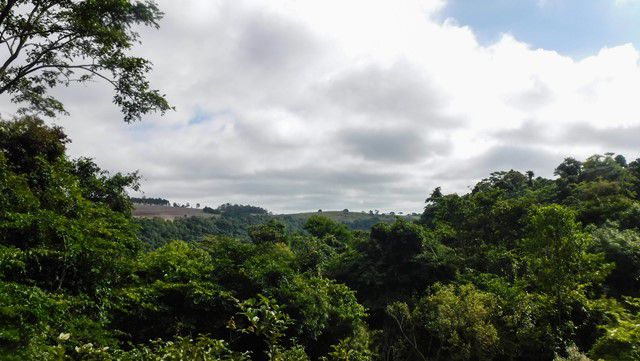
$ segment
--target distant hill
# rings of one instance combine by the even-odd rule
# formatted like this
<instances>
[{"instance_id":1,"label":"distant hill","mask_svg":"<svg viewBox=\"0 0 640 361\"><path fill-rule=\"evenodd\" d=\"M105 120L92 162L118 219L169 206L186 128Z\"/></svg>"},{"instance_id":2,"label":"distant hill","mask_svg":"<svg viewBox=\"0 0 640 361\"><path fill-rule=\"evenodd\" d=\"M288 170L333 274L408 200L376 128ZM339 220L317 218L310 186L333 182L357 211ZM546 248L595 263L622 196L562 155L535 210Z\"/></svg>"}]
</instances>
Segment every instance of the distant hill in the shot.
<instances>
[{"instance_id":1,"label":"distant hill","mask_svg":"<svg viewBox=\"0 0 640 361\"><path fill-rule=\"evenodd\" d=\"M379 215L357 212L330 211L275 215L262 213L258 214L214 214L206 212L202 209L147 205L136 204L133 214L140 226L140 237L153 248L158 247L169 241L177 239L188 241L193 241L208 235L230 236L239 239L249 240L248 229L252 226L267 222L271 219L275 219L284 224L289 233L305 232L303 226L310 217L318 215L326 217L336 222L344 224L351 230L368 230L377 223L393 223L398 216L413 219L418 217L412 216L405 216Z\"/></svg>"},{"instance_id":2,"label":"distant hill","mask_svg":"<svg viewBox=\"0 0 640 361\"><path fill-rule=\"evenodd\" d=\"M409 215L398 215L378 214L378 215L366 213L358 212L328 211L324 211L322 212L308 212L289 214L285 214L283 215L299 218L307 219L312 216L317 215L324 216L331 219L335 221L346 222L350 222L367 219L376 218L387 220L393 220L397 217L414 217ZM415 216L416 219L420 217Z\"/></svg>"},{"instance_id":3,"label":"distant hill","mask_svg":"<svg viewBox=\"0 0 640 361\"><path fill-rule=\"evenodd\" d=\"M190 217L205 217L209 218L217 216L213 214L204 213L202 209L188 208L166 206L142 204L134 204L133 215L136 218L159 218L167 220L173 220L177 218Z\"/></svg>"},{"instance_id":4,"label":"distant hill","mask_svg":"<svg viewBox=\"0 0 640 361\"><path fill-rule=\"evenodd\" d=\"M341 223L347 224L354 229L368 229L372 225L379 222L393 222L398 217L412 219L410 220L418 219L418 216L404 215L373 214L358 212L327 211L321 212L308 212L288 214L270 215L275 218L290 218L303 224L309 217L316 215L320 215ZM200 209L141 204L134 204L133 216L137 218L159 218L167 220L173 220L177 218L192 217L201 217L208 218L218 216L215 214L207 213Z\"/></svg>"}]
</instances>

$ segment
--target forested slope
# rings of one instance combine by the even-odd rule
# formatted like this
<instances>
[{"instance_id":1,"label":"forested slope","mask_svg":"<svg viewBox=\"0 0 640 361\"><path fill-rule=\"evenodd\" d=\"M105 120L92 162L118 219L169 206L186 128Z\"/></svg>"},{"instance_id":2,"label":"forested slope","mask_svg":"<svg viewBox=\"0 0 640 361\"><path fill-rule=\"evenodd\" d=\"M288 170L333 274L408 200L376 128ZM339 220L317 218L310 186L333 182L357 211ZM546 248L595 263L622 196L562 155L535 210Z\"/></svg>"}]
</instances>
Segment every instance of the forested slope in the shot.
<instances>
[{"instance_id":1,"label":"forested slope","mask_svg":"<svg viewBox=\"0 0 640 361\"><path fill-rule=\"evenodd\" d=\"M309 219L314 219L320 216L346 226L351 230L368 230L377 223L393 223L397 218L410 219L417 218L412 216L397 216L356 213L334 212L287 214L275 215L266 213L254 214L227 213L223 212L205 216L177 217L171 220L158 217L136 217L135 221L140 227L139 236L145 245L149 245L154 248L173 240L196 241L212 235L233 237L243 240L249 240L249 228L272 220L276 220L285 226L286 232L307 234L304 226ZM182 207L177 210L184 210Z\"/></svg>"},{"instance_id":2,"label":"forested slope","mask_svg":"<svg viewBox=\"0 0 640 361\"><path fill-rule=\"evenodd\" d=\"M594 156L582 162L569 158L556 168L557 179L546 179L514 171L493 173L465 195L431 193L420 220L377 224L368 231L357 231L319 215L306 219L301 231L292 231L278 219L247 225L245 236L231 232L226 236L201 236L235 226L220 224L214 229L202 229L197 237L150 245L132 217L127 188L137 186L137 175L107 174L89 159L71 160L66 154L67 138L60 128L52 128L33 118L0 122L0 359L7 360L569 360L640 360L640 202L640 163L612 155ZM179 229L165 239L185 236Z\"/></svg>"}]
</instances>

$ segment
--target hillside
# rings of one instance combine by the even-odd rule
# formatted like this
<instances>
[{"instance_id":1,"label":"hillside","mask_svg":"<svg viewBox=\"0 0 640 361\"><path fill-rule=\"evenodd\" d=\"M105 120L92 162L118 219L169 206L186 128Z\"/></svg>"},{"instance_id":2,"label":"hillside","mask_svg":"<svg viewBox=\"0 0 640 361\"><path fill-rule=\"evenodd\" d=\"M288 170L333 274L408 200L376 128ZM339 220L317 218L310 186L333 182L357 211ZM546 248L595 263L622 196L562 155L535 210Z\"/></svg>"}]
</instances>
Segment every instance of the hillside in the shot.
<instances>
[{"instance_id":1,"label":"hillside","mask_svg":"<svg viewBox=\"0 0 640 361\"><path fill-rule=\"evenodd\" d=\"M310 217L314 215L321 215L337 222L348 224L354 223L358 224L363 222L366 223L373 221L380 222L392 222L398 217L406 219L415 220L419 218L418 216L404 215L395 216L384 214L373 215L368 213L356 212L328 211L322 212L308 212L271 215L275 218L291 218L295 220L304 222ZM173 220L177 218L192 217L199 217L208 218L216 216L216 215L203 212L203 209L164 206L141 204L134 204L133 216L136 218L159 218L167 220Z\"/></svg>"},{"instance_id":2,"label":"hillside","mask_svg":"<svg viewBox=\"0 0 640 361\"><path fill-rule=\"evenodd\" d=\"M375 215L367 213L355 212L329 211L324 211L322 212L307 212L291 214L285 214L288 216L305 220L314 215L321 215L337 222L348 223L359 221L374 219L378 219L385 222L387 221L392 222L398 217L402 218L415 219L420 218L416 216L402 215L395 216L384 214Z\"/></svg>"},{"instance_id":3,"label":"hillside","mask_svg":"<svg viewBox=\"0 0 640 361\"><path fill-rule=\"evenodd\" d=\"M134 204L133 215L136 218L161 218L167 220L173 220L177 218L190 217L204 217L209 218L215 215L204 213L202 209L188 208L164 206L141 204Z\"/></svg>"}]
</instances>

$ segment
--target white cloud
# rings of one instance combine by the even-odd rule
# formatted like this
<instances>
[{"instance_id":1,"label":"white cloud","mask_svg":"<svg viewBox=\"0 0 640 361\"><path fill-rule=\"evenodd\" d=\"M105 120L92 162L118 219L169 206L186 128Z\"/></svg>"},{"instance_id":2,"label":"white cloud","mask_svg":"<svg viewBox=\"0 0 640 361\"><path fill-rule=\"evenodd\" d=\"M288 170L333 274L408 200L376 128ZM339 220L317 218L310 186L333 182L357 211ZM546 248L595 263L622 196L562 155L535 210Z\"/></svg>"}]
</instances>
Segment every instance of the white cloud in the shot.
<instances>
[{"instance_id":1,"label":"white cloud","mask_svg":"<svg viewBox=\"0 0 640 361\"><path fill-rule=\"evenodd\" d=\"M620 5L635 4L640 2L639 0L614 0L614 2L616 5Z\"/></svg>"},{"instance_id":2,"label":"white cloud","mask_svg":"<svg viewBox=\"0 0 640 361\"><path fill-rule=\"evenodd\" d=\"M245 0L161 0L160 4L166 15L159 31L145 31L140 52L155 63L153 82L166 92L178 110L164 118L152 117L139 124L125 125L110 102L108 89L103 86L60 90L73 116L60 119L74 141L71 148L74 155L90 155L109 169L140 170L146 179L144 189L149 195L213 205L228 201L261 205L277 211L341 208L357 209L420 210L423 200L433 187L442 185L445 191L463 191L480 177L500 168L533 167L536 173L550 175L556 161L570 155L580 157L596 152L629 151L628 138L618 146L615 138L627 129L638 129L640 82L639 51L629 44L612 47L579 61L542 49L534 49L508 34L489 46L480 45L471 30L452 21L440 22L434 16L443 5L443 1Z\"/></svg>"}]
</instances>

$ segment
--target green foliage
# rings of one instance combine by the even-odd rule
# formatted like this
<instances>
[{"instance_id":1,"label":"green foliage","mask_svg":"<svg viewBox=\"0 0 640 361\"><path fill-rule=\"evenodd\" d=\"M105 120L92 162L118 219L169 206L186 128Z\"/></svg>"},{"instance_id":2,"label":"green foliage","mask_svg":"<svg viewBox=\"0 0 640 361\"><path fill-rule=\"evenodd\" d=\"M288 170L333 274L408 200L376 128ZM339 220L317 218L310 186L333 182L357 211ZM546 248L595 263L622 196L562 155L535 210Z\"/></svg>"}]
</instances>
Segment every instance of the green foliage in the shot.
<instances>
[{"instance_id":1,"label":"green foliage","mask_svg":"<svg viewBox=\"0 0 640 361\"><path fill-rule=\"evenodd\" d=\"M210 235L235 237L241 239L249 240L248 231L250 227L266 221L266 219L260 216L252 217L228 217L223 216L210 218L196 217L179 218L172 221L169 221L158 218L152 219L136 219L135 221L140 228L139 236L144 243L151 248L159 247L167 243L175 240L192 241L198 241Z\"/></svg>"},{"instance_id":2,"label":"green foliage","mask_svg":"<svg viewBox=\"0 0 640 361\"><path fill-rule=\"evenodd\" d=\"M570 341L580 342L592 337L593 331L584 331L593 327L592 323L598 316L590 310L588 299L598 293L599 288L613 266L606 263L603 254L593 252L594 242L589 234L582 231L575 219L575 213L567 208L557 205L536 207L532 210L526 236L520 244L520 252L526 267L523 271L522 280L528 289L534 293L534 302L539 305L541 313L539 323L546 325L548 335L554 337L548 342L554 346L554 351L560 352L571 346Z\"/></svg>"},{"instance_id":3,"label":"green foliage","mask_svg":"<svg viewBox=\"0 0 640 361\"><path fill-rule=\"evenodd\" d=\"M168 206L170 205L170 201L166 199L160 198L149 198L142 196L144 197L138 198L140 197L131 197L131 201L136 204L142 204L155 205Z\"/></svg>"},{"instance_id":4,"label":"green foliage","mask_svg":"<svg viewBox=\"0 0 640 361\"><path fill-rule=\"evenodd\" d=\"M575 291L584 291L584 287L596 286L603 281L611 267L604 263L603 254L592 253L593 242L589 234L582 232L576 222L574 212L562 206L552 205L533 209L527 229L527 235L520 244L520 248L527 266L524 277L532 288L546 294L552 294L559 299Z\"/></svg>"},{"instance_id":5,"label":"green foliage","mask_svg":"<svg viewBox=\"0 0 640 361\"><path fill-rule=\"evenodd\" d=\"M595 307L600 308L606 315L609 321L608 324L600 326L605 333L597 339L590 352L591 357L598 359L628 361L640 359L640 330L638 326L640 323L640 299L634 298L626 297L620 302L613 300L598 300Z\"/></svg>"},{"instance_id":6,"label":"green foliage","mask_svg":"<svg viewBox=\"0 0 640 361\"><path fill-rule=\"evenodd\" d=\"M18 282L27 282L50 291L65 290L69 292L94 294L101 288L120 282L120 271L129 265L132 257L140 246L136 237L135 228L128 217L130 209L123 197L125 187L135 186L136 177L117 174L111 178L93 164L90 172L76 172L76 165L91 163L87 160L71 162L64 155L66 138L59 128L47 128L41 120L26 118L16 122L0 122L0 187L3 191L0 203L0 240L3 263L16 272L4 272L0 279ZM88 187L89 182L96 187Z\"/></svg>"},{"instance_id":7,"label":"green foliage","mask_svg":"<svg viewBox=\"0 0 640 361\"><path fill-rule=\"evenodd\" d=\"M159 340L152 342L150 346L145 345L141 345L128 352L116 353L114 359L126 361L130 360L151 361L180 361L184 360L203 361L246 361L250 360L247 353L236 352L231 350L226 342L219 340L211 339L205 336L200 336L195 340L184 337L178 337L173 341L163 341Z\"/></svg>"},{"instance_id":8,"label":"green foliage","mask_svg":"<svg viewBox=\"0 0 640 361\"><path fill-rule=\"evenodd\" d=\"M372 336L365 326L360 326L356 331L353 336L344 338L336 344L331 346L332 351L325 357L319 359L323 361L370 361L374 359L375 354L372 350Z\"/></svg>"},{"instance_id":9,"label":"green foliage","mask_svg":"<svg viewBox=\"0 0 640 361\"><path fill-rule=\"evenodd\" d=\"M147 344L135 345L131 350L125 351L108 347L101 347L89 342L68 350L59 345L47 353L40 353L41 360L72 360L95 361L181 361L185 360L202 361L249 361L249 353L232 351L226 341L213 339L206 336L200 336L195 340L185 337L177 337L173 340L165 341L158 339ZM73 336L69 334L60 334L58 343L63 344L73 341Z\"/></svg>"},{"instance_id":10,"label":"green foliage","mask_svg":"<svg viewBox=\"0 0 640 361\"><path fill-rule=\"evenodd\" d=\"M55 300L49 298L46 293L35 287L29 287L13 283L2 283L0 285L0 354L6 355L14 353L16 357L12 359L18 360L35 351L45 339L54 332L50 328L49 323L56 306Z\"/></svg>"},{"instance_id":11,"label":"green foliage","mask_svg":"<svg viewBox=\"0 0 640 361\"><path fill-rule=\"evenodd\" d=\"M393 322L398 333L398 343L395 347L398 356L424 360L441 358L451 360L491 360L496 353L499 339L497 330L493 323L493 319L497 314L497 302L492 294L480 291L470 284L458 286L435 284L430 294L420 299L414 309L410 309L406 303L394 303L386 309Z\"/></svg>"},{"instance_id":12,"label":"green foliage","mask_svg":"<svg viewBox=\"0 0 640 361\"><path fill-rule=\"evenodd\" d=\"M13 103L24 104L22 112L50 116L66 112L63 104L48 93L48 89L60 86L68 86L75 82L83 83L96 79L104 80L112 86L115 92L113 100L122 110L126 122L138 120L143 115L153 111L165 112L171 108L158 90L152 90L146 77L152 66L148 60L127 54L140 39L135 29L141 26L157 27L162 14L154 1L105 0L101 1L86 0L82 1L62 0L51 1L21 0L7 0L0 7L0 45L7 48L9 56L0 64L0 94L11 94Z\"/></svg>"},{"instance_id":13,"label":"green foliage","mask_svg":"<svg viewBox=\"0 0 640 361\"><path fill-rule=\"evenodd\" d=\"M349 242L351 238L351 234L347 226L336 222L326 217L317 215L313 215L305 222L304 229L312 235L319 238L324 238L328 236L333 236L337 240L341 242Z\"/></svg>"},{"instance_id":14,"label":"green foliage","mask_svg":"<svg viewBox=\"0 0 640 361\"><path fill-rule=\"evenodd\" d=\"M313 355L319 355L326 354L332 345L339 343L342 339L354 335L362 325L362 321L366 316L364 308L358 303L354 293L348 287L325 278L315 277L306 277L298 275L290 281L282 285L275 293L289 315L299 321L292 328L297 339L310 346L308 352Z\"/></svg>"},{"instance_id":15,"label":"green foliage","mask_svg":"<svg viewBox=\"0 0 640 361\"><path fill-rule=\"evenodd\" d=\"M244 325L239 326L233 318L230 320L228 327L233 330L243 333L250 333L262 338L266 344L267 348L265 352L270 360L293 360L295 356L303 356L301 360L307 359L303 349L299 347L289 350L284 349L280 344L281 339L285 336L285 331L293 323L288 315L281 310L281 307L272 300L262 295L258 295L258 299L249 299L239 304L240 311L238 315L243 317Z\"/></svg>"},{"instance_id":16,"label":"green foliage","mask_svg":"<svg viewBox=\"0 0 640 361\"><path fill-rule=\"evenodd\" d=\"M252 226L250 227L248 232L250 237L253 242L257 244L266 243L281 243L286 242L286 227L283 223L273 219L263 224Z\"/></svg>"},{"instance_id":17,"label":"green foliage","mask_svg":"<svg viewBox=\"0 0 640 361\"><path fill-rule=\"evenodd\" d=\"M150 339L167 338L177 335L204 334L222 334L227 317L231 317L235 309L234 301L230 294L217 284L213 275L215 269L210 255L205 251L183 242L176 241L154 251L143 255L133 273L132 284L117 291L116 309L114 313L114 325L136 342L143 342Z\"/></svg>"},{"instance_id":18,"label":"green foliage","mask_svg":"<svg viewBox=\"0 0 640 361\"><path fill-rule=\"evenodd\" d=\"M571 346L567 349L566 353L567 353L566 357L558 356L554 357L554 361L590 361L592 360L582 353L580 351L577 346Z\"/></svg>"},{"instance_id":19,"label":"green foliage","mask_svg":"<svg viewBox=\"0 0 640 361\"><path fill-rule=\"evenodd\" d=\"M448 248L432 237L421 226L398 219L394 224L379 224L372 228L369 234L354 234L353 241L332 260L327 267L326 273L355 290L359 300L371 311L370 324L380 327L384 322L385 306L395 300L406 300L418 295L433 282L451 280L455 275L456 269L448 262L452 257Z\"/></svg>"},{"instance_id":20,"label":"green foliage","mask_svg":"<svg viewBox=\"0 0 640 361\"><path fill-rule=\"evenodd\" d=\"M60 128L49 127L34 117L0 123L0 360L245 360L296 361L451 360L576 360L637 360L640 356L638 283L640 275L638 180L640 165L612 155L590 157L583 163L569 158L557 168L558 180L535 178L532 172L496 172L477 184L471 193L462 196L432 192L419 223L404 219L378 224L365 231L350 231L346 225L322 216L311 216L302 227L302 219L250 213L256 210L229 205L225 214L172 221L132 220L128 189L137 188L138 174L107 174L89 159L69 160L65 154L68 140Z\"/></svg>"},{"instance_id":21,"label":"green foliage","mask_svg":"<svg viewBox=\"0 0 640 361\"><path fill-rule=\"evenodd\" d=\"M215 214L219 214L231 217L245 216L260 215L266 215L270 213L265 209L260 207L248 205L242 205L226 203L226 204L221 205L214 209L206 207L205 212Z\"/></svg>"},{"instance_id":22,"label":"green foliage","mask_svg":"<svg viewBox=\"0 0 640 361\"><path fill-rule=\"evenodd\" d=\"M607 262L614 264L615 266L607 278L605 284L610 294L618 296L623 295L633 296L635 297L640 296L640 234L634 230L617 230L614 224L593 231L593 236L597 249L604 253Z\"/></svg>"}]
</instances>

